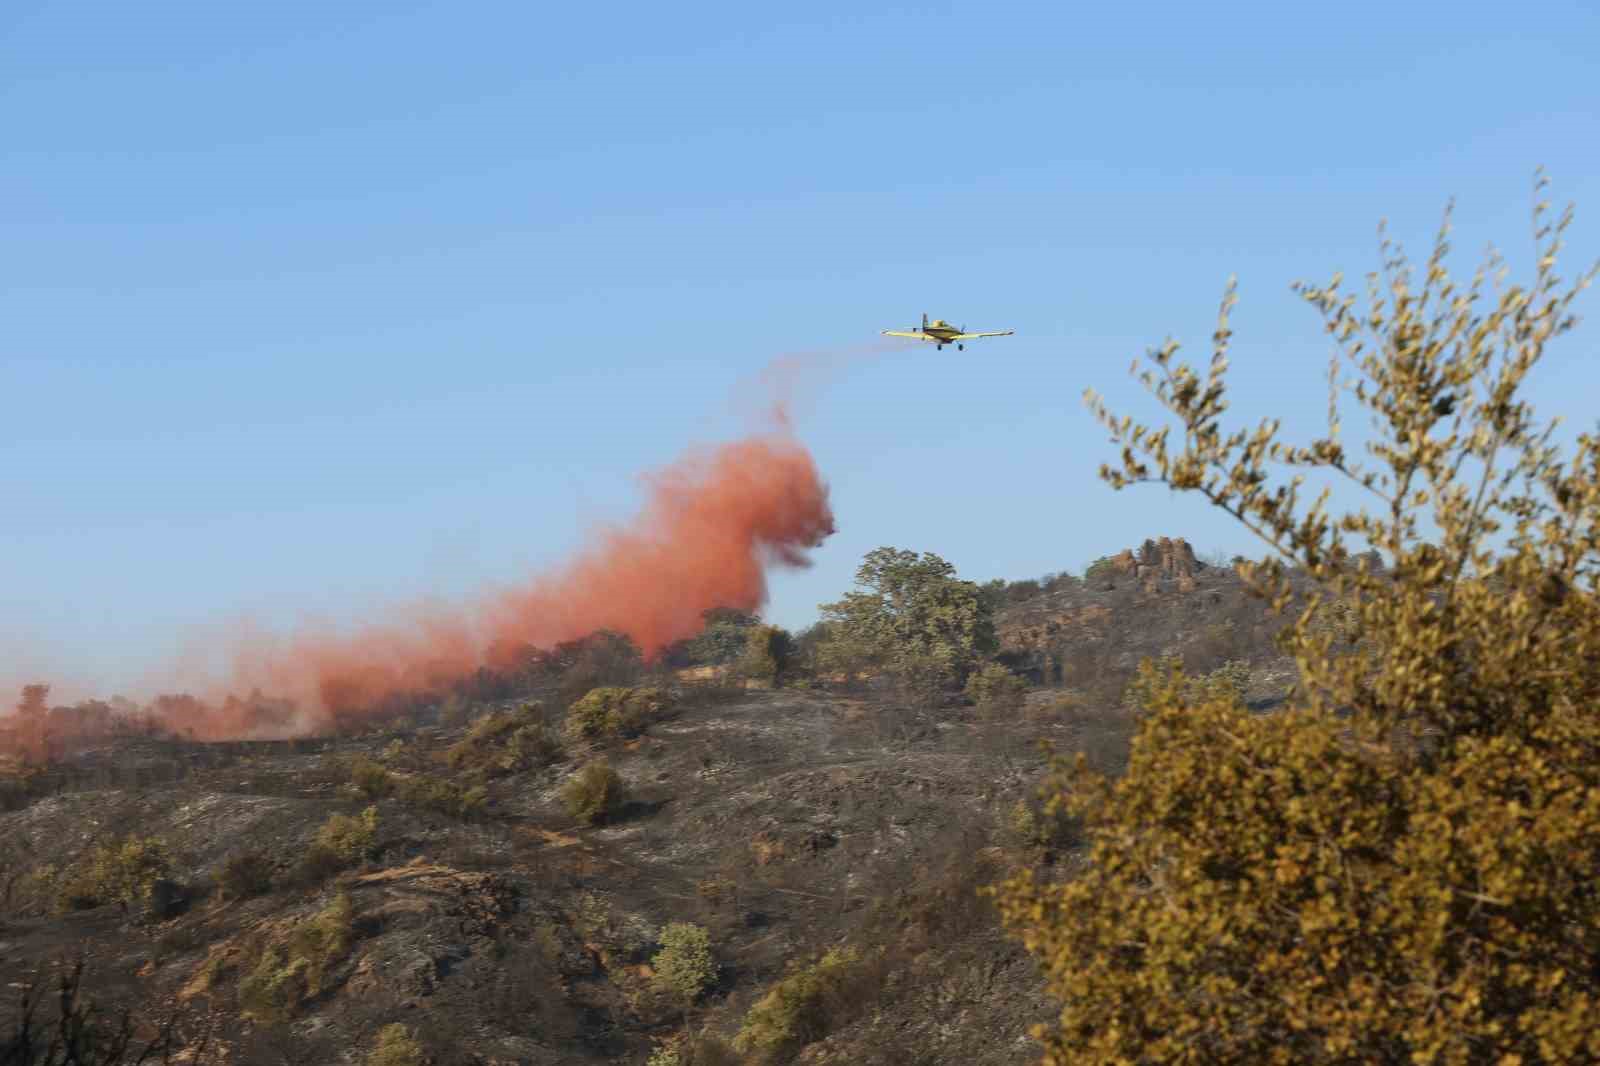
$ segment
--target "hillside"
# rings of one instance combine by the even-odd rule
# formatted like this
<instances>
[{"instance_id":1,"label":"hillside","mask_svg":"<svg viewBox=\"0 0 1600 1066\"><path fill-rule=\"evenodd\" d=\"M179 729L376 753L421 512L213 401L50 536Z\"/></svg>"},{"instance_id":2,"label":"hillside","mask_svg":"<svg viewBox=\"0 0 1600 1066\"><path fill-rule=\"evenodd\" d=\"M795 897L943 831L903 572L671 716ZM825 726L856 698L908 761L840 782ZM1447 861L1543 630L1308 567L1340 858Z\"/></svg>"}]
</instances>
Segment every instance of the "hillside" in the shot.
<instances>
[{"instance_id":1,"label":"hillside","mask_svg":"<svg viewBox=\"0 0 1600 1066\"><path fill-rule=\"evenodd\" d=\"M1272 621L1230 568L1201 565L1184 542L1160 540L1091 568L1088 578L999 610L1002 658L1035 680L1021 711L987 716L958 700L916 705L870 685L848 690L811 683L768 690L683 682L637 737L570 742L559 755L514 738L555 736L566 712L559 687L354 737L208 745L149 739L116 741L76 754L0 820L5 878L0 906L0 970L9 984L81 948L89 953L89 985L105 1003L126 1003L147 1018L180 1007L191 1029L211 1019L216 1062L363 1062L386 1024L404 1023L434 1063L642 1062L687 1022L731 1041L777 981L836 946L856 950L854 962L834 968L770 1061L1001 1064L1037 1058L1026 1028L1054 1013L1035 968L974 891L1016 862L1046 859L1064 876L1074 863L1069 830L1027 838L1018 817L1042 770L1041 738L1116 768L1133 727L1120 695L1140 658L1178 651L1193 672L1248 661L1250 700L1267 707L1287 689L1293 670L1271 651ZM126 905L73 888L95 846L131 837L161 840L171 861L156 892ZM670 922L704 927L717 968L709 986L688 1013L654 979L653 961ZM562 788L590 756L604 755L629 792L612 817L585 827L564 806ZM341 814L349 853L333 859L324 826ZM370 839L360 839L361 811L376 808Z\"/></svg>"}]
</instances>

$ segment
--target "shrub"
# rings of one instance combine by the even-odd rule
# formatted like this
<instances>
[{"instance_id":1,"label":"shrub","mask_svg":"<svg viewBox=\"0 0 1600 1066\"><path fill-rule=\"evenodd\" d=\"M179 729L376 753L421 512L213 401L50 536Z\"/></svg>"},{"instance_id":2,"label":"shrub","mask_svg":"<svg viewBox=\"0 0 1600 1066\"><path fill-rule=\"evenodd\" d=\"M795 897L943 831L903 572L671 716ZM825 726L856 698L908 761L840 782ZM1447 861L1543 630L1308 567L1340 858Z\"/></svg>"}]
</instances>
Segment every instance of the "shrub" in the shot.
<instances>
[{"instance_id":1,"label":"shrub","mask_svg":"<svg viewBox=\"0 0 1600 1066\"><path fill-rule=\"evenodd\" d=\"M322 848L346 863L351 863L369 856L374 845L378 820L377 806L367 806L358 817L334 813L317 832L314 846Z\"/></svg>"},{"instance_id":2,"label":"shrub","mask_svg":"<svg viewBox=\"0 0 1600 1066\"><path fill-rule=\"evenodd\" d=\"M769 625L757 625L750 628L735 671L739 676L776 686L781 683L790 670L794 656L794 642L792 636L781 627Z\"/></svg>"},{"instance_id":3,"label":"shrub","mask_svg":"<svg viewBox=\"0 0 1600 1066\"><path fill-rule=\"evenodd\" d=\"M293 875L296 882L305 885L318 884L342 869L371 856L375 845L378 814L376 806L369 806L357 817L335 813L319 828L312 844L303 855Z\"/></svg>"},{"instance_id":4,"label":"shrub","mask_svg":"<svg viewBox=\"0 0 1600 1066\"><path fill-rule=\"evenodd\" d=\"M1274 604L1292 603L1291 565L1314 584L1315 594L1279 639L1302 678L1287 709L1261 716L1224 697L1189 706L1176 672L1150 686L1127 774L1115 784L1059 759L1054 787L1087 826L1090 865L1072 880L1045 882L1026 869L997 889L1005 921L1039 960L1062 1008L1053 1025L1037 1029L1048 1063L1171 1062L1558 1063L1600 1060L1594 1005L1600 998L1600 904L1592 874L1600 865L1600 581L1600 434L1580 434L1568 458L1518 393L1550 340L1570 327L1569 303L1592 274L1565 288L1553 271L1565 221L1543 227L1543 204L1534 209L1539 257L1532 287L1497 285L1482 308L1484 270L1463 287L1445 270L1446 231L1441 231L1418 291L1406 260L1389 247L1362 311L1333 284L1300 288L1360 376L1355 398L1373 413L1375 469L1344 452L1333 403L1329 435L1300 448L1278 442L1276 425L1226 432L1221 424L1232 290L1225 296L1211 369L1204 379L1163 346L1146 381L1179 424L1154 430L1095 407L1124 449L1122 466L1101 471L1115 488L1146 480L1202 494L1273 545L1276 561L1240 567L1251 586ZM1330 515L1324 496L1307 507L1294 483L1274 485L1268 462L1336 475L1379 503ZM1352 557L1346 537L1381 551L1387 573ZM1317 616L1322 602L1348 604L1355 626Z\"/></svg>"},{"instance_id":5,"label":"shrub","mask_svg":"<svg viewBox=\"0 0 1600 1066\"><path fill-rule=\"evenodd\" d=\"M150 903L157 883L165 880L171 872L171 861L164 843L157 838L130 836L121 840L96 846L90 854L54 881L57 895L56 906L59 911L82 909L114 902L126 909L130 906Z\"/></svg>"},{"instance_id":6,"label":"shrub","mask_svg":"<svg viewBox=\"0 0 1600 1066\"><path fill-rule=\"evenodd\" d=\"M691 1004L715 982L717 967L711 952L709 933L701 926L674 921L666 926L660 937L661 949L652 959L656 984L685 1004Z\"/></svg>"},{"instance_id":7,"label":"shrub","mask_svg":"<svg viewBox=\"0 0 1600 1066\"><path fill-rule=\"evenodd\" d=\"M353 906L349 897L341 892L317 914L296 924L290 931L283 946L266 946L253 970L240 981L239 991L240 1007L251 1016L267 1021L279 1020L290 1016L303 1000L320 994L324 989L331 969L349 953L355 939Z\"/></svg>"},{"instance_id":8,"label":"shrub","mask_svg":"<svg viewBox=\"0 0 1600 1066\"><path fill-rule=\"evenodd\" d=\"M479 719L464 738L446 750L446 760L453 769L475 771L491 775L514 773L533 765L546 765L558 761L564 754L561 742L543 722L543 707L530 701L513 714L495 713Z\"/></svg>"},{"instance_id":9,"label":"shrub","mask_svg":"<svg viewBox=\"0 0 1600 1066\"><path fill-rule=\"evenodd\" d=\"M249 850L230 857L221 866L217 875L217 885L224 899L241 900L271 892L274 866L263 851Z\"/></svg>"},{"instance_id":10,"label":"shrub","mask_svg":"<svg viewBox=\"0 0 1600 1066\"><path fill-rule=\"evenodd\" d=\"M626 790L622 778L601 758L587 763L567 781L562 790L562 798L570 814L582 824L588 825L597 823L620 810L626 800Z\"/></svg>"},{"instance_id":11,"label":"shrub","mask_svg":"<svg viewBox=\"0 0 1600 1066\"><path fill-rule=\"evenodd\" d=\"M796 970L777 982L770 991L750 1008L734 1041L736 1050L753 1053L763 1062L780 1061L805 1045L825 1036L830 1029L853 970L860 962L860 954L852 948L837 948L829 951L813 964Z\"/></svg>"},{"instance_id":12,"label":"shrub","mask_svg":"<svg viewBox=\"0 0 1600 1066\"><path fill-rule=\"evenodd\" d=\"M1020 711L1024 703L1026 692L1026 683L1002 665L990 663L971 673L964 690L965 696L975 704L980 712L989 715L1013 715Z\"/></svg>"},{"instance_id":13,"label":"shrub","mask_svg":"<svg viewBox=\"0 0 1600 1066\"><path fill-rule=\"evenodd\" d=\"M564 728L566 735L573 742L592 741L635 735L643 730L651 718L665 706L666 699L661 689L652 686L644 687L609 686L592 689L568 708Z\"/></svg>"},{"instance_id":14,"label":"shrub","mask_svg":"<svg viewBox=\"0 0 1600 1066\"><path fill-rule=\"evenodd\" d=\"M1157 697L1174 678L1179 686L1183 703L1192 704L1218 699L1241 704L1250 683L1251 673L1249 664L1239 661L1231 661L1200 677L1184 677L1181 656L1168 653L1158 661L1146 660L1124 691L1122 702L1124 710L1137 713L1149 710Z\"/></svg>"},{"instance_id":15,"label":"shrub","mask_svg":"<svg viewBox=\"0 0 1600 1066\"><path fill-rule=\"evenodd\" d=\"M350 780L370 799L378 799L388 795L394 790L392 776L384 766L366 757L357 757L352 761L350 769Z\"/></svg>"},{"instance_id":16,"label":"shrub","mask_svg":"<svg viewBox=\"0 0 1600 1066\"><path fill-rule=\"evenodd\" d=\"M1049 849L1056 849L1069 846L1077 841L1077 830L1072 820L1063 812L1047 803L1043 804L1020 798L1009 811L1007 827L1015 838L1025 846Z\"/></svg>"},{"instance_id":17,"label":"shrub","mask_svg":"<svg viewBox=\"0 0 1600 1066\"><path fill-rule=\"evenodd\" d=\"M486 809L488 796L486 789L480 785L464 789L452 782L433 777L415 776L402 780L399 787L399 797L403 802L463 820L470 820L480 817Z\"/></svg>"},{"instance_id":18,"label":"shrub","mask_svg":"<svg viewBox=\"0 0 1600 1066\"><path fill-rule=\"evenodd\" d=\"M379 1031L375 1046L367 1058L367 1066L421 1066L426 1061L422 1046L412 1035L410 1030L403 1024L395 1023L386 1026Z\"/></svg>"}]
</instances>

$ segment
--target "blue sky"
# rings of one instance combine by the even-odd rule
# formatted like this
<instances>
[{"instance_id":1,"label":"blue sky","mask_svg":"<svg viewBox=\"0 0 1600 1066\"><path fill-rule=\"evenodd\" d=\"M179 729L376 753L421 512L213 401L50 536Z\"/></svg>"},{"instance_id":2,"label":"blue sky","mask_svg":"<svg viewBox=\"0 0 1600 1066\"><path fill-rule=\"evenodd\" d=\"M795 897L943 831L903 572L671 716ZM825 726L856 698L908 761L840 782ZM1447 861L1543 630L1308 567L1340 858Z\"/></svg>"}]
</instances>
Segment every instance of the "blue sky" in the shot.
<instances>
[{"instance_id":1,"label":"blue sky","mask_svg":"<svg viewBox=\"0 0 1600 1066\"><path fill-rule=\"evenodd\" d=\"M1327 350L1316 317L1287 290L1293 280L1373 268L1378 220L1420 252L1453 195L1463 271L1490 239L1527 268L1531 174L1547 166L1556 200L1579 202L1570 267L1600 256L1600 9L1591 4L922 4L682 4L42 2L13 0L0 9L0 226L7 254L0 258L0 632L15 672L70 667L109 691L206 621L248 614L285 627L311 611L349 622L426 595L452 600L563 559L594 521L625 518L639 500L638 474L746 428L729 400L735 386L787 351L848 351L925 312L1017 335L945 353L917 351L856 363L820 386L798 424L831 486L840 529L807 573L775 576L771 617L798 628L847 587L861 555L880 544L939 552L972 579L1070 569L1156 534L1187 535L1200 549L1253 550L1243 534L1196 503L1153 488L1113 494L1094 475L1111 450L1080 397L1092 385L1129 414L1155 413L1126 372L1130 358L1172 334L1201 360L1225 278L1239 275L1235 414L1319 426ZM1593 330L1583 328L1556 348L1532 392L1544 411L1589 423L1599 382Z\"/></svg>"}]
</instances>

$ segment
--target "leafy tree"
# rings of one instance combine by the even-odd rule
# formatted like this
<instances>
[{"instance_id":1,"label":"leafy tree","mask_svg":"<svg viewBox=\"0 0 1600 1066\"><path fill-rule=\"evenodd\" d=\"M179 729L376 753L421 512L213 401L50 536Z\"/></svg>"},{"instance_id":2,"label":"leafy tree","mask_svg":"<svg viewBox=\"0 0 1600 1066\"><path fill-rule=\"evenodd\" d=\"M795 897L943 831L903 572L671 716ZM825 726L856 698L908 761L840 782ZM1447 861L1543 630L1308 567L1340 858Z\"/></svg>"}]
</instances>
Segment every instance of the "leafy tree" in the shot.
<instances>
[{"instance_id":1,"label":"leafy tree","mask_svg":"<svg viewBox=\"0 0 1600 1066\"><path fill-rule=\"evenodd\" d=\"M1101 472L1115 488L1149 480L1204 496L1270 545L1273 557L1240 569L1279 608L1291 603L1288 567L1298 567L1321 591L1281 638L1302 673L1293 705L1281 714L1251 715L1227 694L1186 705L1179 672L1153 692L1119 783L1057 759L1053 800L1082 817L1091 848L1088 870L1066 883L1046 883L1026 870L997 888L1004 919L1042 963L1062 1008L1057 1025L1037 1030L1049 1063L1563 1063L1600 1060L1600 891L1600 715L1600 434L1581 435L1567 462L1518 391L1552 339L1571 327L1569 304L1593 272L1564 287L1553 270L1570 211L1551 227L1543 203L1535 209L1539 264L1533 285L1483 289L1498 260L1463 286L1446 272L1448 214L1418 287L1406 258L1388 247L1363 311L1338 286L1298 287L1361 376L1353 395L1375 415L1371 470L1345 452L1332 402L1328 435L1300 448L1278 442L1276 423L1233 433L1221 428L1232 288L1224 300L1210 372L1203 378L1162 347L1144 380L1180 425L1182 442L1094 407L1124 447L1122 467ZM1326 496L1304 505L1296 482L1273 487L1269 462L1335 474L1373 496L1377 508L1329 514ZM1321 601L1348 604L1369 644L1352 646L1316 618ZM1358 537L1393 561L1388 573L1352 557L1345 539Z\"/></svg>"},{"instance_id":2,"label":"leafy tree","mask_svg":"<svg viewBox=\"0 0 1600 1066\"><path fill-rule=\"evenodd\" d=\"M759 625L748 629L744 649L737 663L738 673L744 677L767 682L774 685L779 685L791 668L794 656L794 641L790 634L779 626Z\"/></svg>"},{"instance_id":3,"label":"leafy tree","mask_svg":"<svg viewBox=\"0 0 1600 1066\"><path fill-rule=\"evenodd\" d=\"M847 593L841 601L821 605L820 612L831 628L821 656L823 667L850 673L881 670L918 689L958 688L976 664L997 648L991 607L975 583L958 579L954 566L936 555L883 547L868 553L856 574L857 590Z\"/></svg>"}]
</instances>

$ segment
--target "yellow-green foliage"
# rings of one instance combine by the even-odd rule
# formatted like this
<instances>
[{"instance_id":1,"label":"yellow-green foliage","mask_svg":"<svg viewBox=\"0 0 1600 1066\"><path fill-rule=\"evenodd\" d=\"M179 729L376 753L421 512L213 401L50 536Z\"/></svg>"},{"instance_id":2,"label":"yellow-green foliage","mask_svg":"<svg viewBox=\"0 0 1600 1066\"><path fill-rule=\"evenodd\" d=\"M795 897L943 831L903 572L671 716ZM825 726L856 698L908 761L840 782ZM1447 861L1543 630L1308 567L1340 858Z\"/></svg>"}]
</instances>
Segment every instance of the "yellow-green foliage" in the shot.
<instances>
[{"instance_id":1,"label":"yellow-green foliage","mask_svg":"<svg viewBox=\"0 0 1600 1066\"><path fill-rule=\"evenodd\" d=\"M1181 701L1185 704L1199 703L1214 699L1242 702L1250 683L1251 672L1247 662L1231 661L1201 677L1183 677L1181 656L1170 654L1155 662L1147 660L1141 663L1138 673L1129 683L1123 694L1123 708L1140 713L1149 709L1158 692L1162 692L1172 678L1177 677L1181 686Z\"/></svg>"},{"instance_id":2,"label":"yellow-green foliage","mask_svg":"<svg viewBox=\"0 0 1600 1066\"><path fill-rule=\"evenodd\" d=\"M992 663L986 665L970 674L963 693L985 714L1014 714L1022 709L1026 692L1026 683L1001 665Z\"/></svg>"},{"instance_id":3,"label":"yellow-green foliage","mask_svg":"<svg viewBox=\"0 0 1600 1066\"><path fill-rule=\"evenodd\" d=\"M421 1066L425 1061L425 1055L422 1047L404 1024L393 1023L380 1030L377 1037L376 1045L367 1057L366 1066Z\"/></svg>"},{"instance_id":4,"label":"yellow-green foliage","mask_svg":"<svg viewBox=\"0 0 1600 1066\"><path fill-rule=\"evenodd\" d=\"M666 698L661 689L653 686L635 687L606 686L593 689L570 705L563 728L569 740L575 742L602 740L622 736L632 736L642 731L653 717L666 706Z\"/></svg>"},{"instance_id":5,"label":"yellow-green foliage","mask_svg":"<svg viewBox=\"0 0 1600 1066\"><path fill-rule=\"evenodd\" d=\"M854 948L837 948L829 951L813 964L796 970L780 980L761 999L751 1006L734 1041L737 1050L755 1055L761 1061L776 1060L825 1035L832 1006L860 960L859 953Z\"/></svg>"},{"instance_id":6,"label":"yellow-green foliage","mask_svg":"<svg viewBox=\"0 0 1600 1066\"><path fill-rule=\"evenodd\" d=\"M790 634L781 627L770 625L756 625L749 629L744 648L736 665L736 671L739 676L776 685L782 681L789 668L793 655L793 640Z\"/></svg>"},{"instance_id":7,"label":"yellow-green foliage","mask_svg":"<svg viewBox=\"0 0 1600 1066\"><path fill-rule=\"evenodd\" d=\"M357 817L339 814L332 815L329 819L317 832L314 845L345 863L351 863L364 858L370 853L375 842L378 814L376 806L369 806Z\"/></svg>"},{"instance_id":8,"label":"yellow-green foliage","mask_svg":"<svg viewBox=\"0 0 1600 1066\"><path fill-rule=\"evenodd\" d=\"M470 820L481 815L486 808L488 795L485 787L478 785L464 789L450 781L420 775L399 779L398 798L408 804L433 810L451 817Z\"/></svg>"},{"instance_id":9,"label":"yellow-green foliage","mask_svg":"<svg viewBox=\"0 0 1600 1066\"><path fill-rule=\"evenodd\" d=\"M1019 842L1029 847L1050 848L1064 847L1076 840L1076 830L1071 818L1057 806L1043 805L1020 798L1009 811L1007 827Z\"/></svg>"},{"instance_id":10,"label":"yellow-green foliage","mask_svg":"<svg viewBox=\"0 0 1600 1066\"><path fill-rule=\"evenodd\" d=\"M560 739L544 724L542 706L534 701L523 705L514 713L494 713L478 719L464 738L446 750L446 759L452 768L496 775L518 772L530 766L546 765L560 760L564 754Z\"/></svg>"},{"instance_id":11,"label":"yellow-green foliage","mask_svg":"<svg viewBox=\"0 0 1600 1066\"><path fill-rule=\"evenodd\" d=\"M1228 295L1211 373L1202 378L1161 348L1149 383L1179 424L1182 451L1168 451L1168 434L1099 412L1125 447L1122 468L1102 472L1115 487L1149 479L1206 496L1273 545L1277 559L1247 568L1247 577L1278 606L1293 601L1283 564L1301 567L1328 599L1350 605L1367 649L1352 649L1316 620L1317 599L1282 637L1303 678L1289 710L1257 717L1227 698L1186 706L1177 676L1151 694L1125 778L1115 783L1058 762L1060 796L1086 821L1092 861L1081 877L1053 884L1025 872L999 887L1002 916L1041 962L1062 1008L1057 1025L1038 1031L1050 1063L1571 1063L1600 1061L1600 899L1593 882L1600 851L1600 437L1582 434L1565 460L1518 391L1550 340L1568 328L1572 295L1553 274L1562 223L1540 229L1537 274L1531 287L1495 285L1485 307L1482 272L1464 287L1447 275L1443 232L1417 286L1402 256L1390 258L1360 313L1334 284L1302 289L1362 378L1354 395L1375 414L1371 470L1343 450L1332 401L1329 435L1304 447L1282 446L1271 423L1252 433L1222 431ZM1334 515L1268 476L1271 460L1333 473L1377 505ZM1352 565L1346 536L1379 549L1391 569Z\"/></svg>"},{"instance_id":12,"label":"yellow-green foliage","mask_svg":"<svg viewBox=\"0 0 1600 1066\"><path fill-rule=\"evenodd\" d=\"M393 792L393 778L386 768L376 761L363 757L357 757L352 762L350 768L350 779L368 798L379 799Z\"/></svg>"},{"instance_id":13,"label":"yellow-green foliage","mask_svg":"<svg viewBox=\"0 0 1600 1066\"><path fill-rule=\"evenodd\" d=\"M124 839L96 846L89 854L64 873L53 877L57 910L64 911L92 907L114 902L127 906L148 902L155 883L171 874L171 860L164 843L157 838L130 836Z\"/></svg>"},{"instance_id":14,"label":"yellow-green foliage","mask_svg":"<svg viewBox=\"0 0 1600 1066\"><path fill-rule=\"evenodd\" d=\"M604 759L588 762L567 781L562 790L562 798L571 816L585 825L597 823L622 807L626 800L626 791L623 781Z\"/></svg>"},{"instance_id":15,"label":"yellow-green foliage","mask_svg":"<svg viewBox=\"0 0 1600 1066\"><path fill-rule=\"evenodd\" d=\"M263 1020L281 1019L290 1016L301 1002L322 992L331 969L348 954L355 940L353 906L348 896L342 892L317 914L296 924L282 945L270 945L263 951L252 971L241 980L239 988L240 1005L246 1013Z\"/></svg>"},{"instance_id":16,"label":"yellow-green foliage","mask_svg":"<svg viewBox=\"0 0 1600 1066\"><path fill-rule=\"evenodd\" d=\"M715 982L717 967L711 951L709 933L702 926L674 921L665 927L660 937L661 949L651 960L656 983L682 1002L692 1003Z\"/></svg>"}]
</instances>

